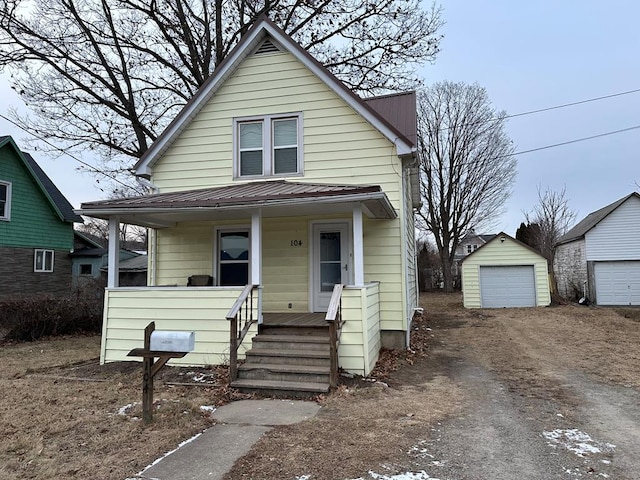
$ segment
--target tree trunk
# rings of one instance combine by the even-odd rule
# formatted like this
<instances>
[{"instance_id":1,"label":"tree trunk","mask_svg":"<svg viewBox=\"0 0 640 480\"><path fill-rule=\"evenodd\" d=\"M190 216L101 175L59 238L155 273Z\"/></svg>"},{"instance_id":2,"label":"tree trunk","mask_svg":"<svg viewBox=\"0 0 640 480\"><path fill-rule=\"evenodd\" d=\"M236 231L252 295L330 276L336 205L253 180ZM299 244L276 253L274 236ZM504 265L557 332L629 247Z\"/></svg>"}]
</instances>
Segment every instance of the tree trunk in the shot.
<instances>
[{"instance_id":1,"label":"tree trunk","mask_svg":"<svg viewBox=\"0 0 640 480\"><path fill-rule=\"evenodd\" d=\"M449 256L449 252L443 250L439 252L441 261L443 278L443 292L450 293L454 291L453 284L452 263Z\"/></svg>"}]
</instances>

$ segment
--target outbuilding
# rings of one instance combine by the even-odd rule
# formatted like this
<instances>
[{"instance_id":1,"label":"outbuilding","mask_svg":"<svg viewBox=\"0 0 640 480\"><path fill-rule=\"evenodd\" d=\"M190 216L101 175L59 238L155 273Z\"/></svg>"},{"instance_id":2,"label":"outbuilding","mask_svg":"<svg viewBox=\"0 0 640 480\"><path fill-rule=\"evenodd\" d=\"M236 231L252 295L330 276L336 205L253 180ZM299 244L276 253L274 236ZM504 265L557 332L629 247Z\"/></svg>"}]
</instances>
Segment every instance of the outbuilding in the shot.
<instances>
[{"instance_id":1,"label":"outbuilding","mask_svg":"<svg viewBox=\"0 0 640 480\"><path fill-rule=\"evenodd\" d=\"M502 232L464 259L462 263L462 285L464 304L465 308L489 308L546 306L550 304L550 294L547 261L542 255L527 245Z\"/></svg>"}]
</instances>

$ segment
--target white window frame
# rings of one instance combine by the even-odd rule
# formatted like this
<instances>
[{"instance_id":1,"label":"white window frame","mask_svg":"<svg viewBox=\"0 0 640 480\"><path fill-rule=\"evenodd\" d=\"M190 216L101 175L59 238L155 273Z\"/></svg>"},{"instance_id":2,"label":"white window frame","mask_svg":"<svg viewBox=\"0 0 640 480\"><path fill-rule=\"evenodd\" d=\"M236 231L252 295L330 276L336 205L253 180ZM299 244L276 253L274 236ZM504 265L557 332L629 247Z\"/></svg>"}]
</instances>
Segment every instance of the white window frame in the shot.
<instances>
[{"instance_id":1,"label":"white window frame","mask_svg":"<svg viewBox=\"0 0 640 480\"><path fill-rule=\"evenodd\" d=\"M0 214L0 221L9 221L11 217L11 198L12 186L11 182L5 181L0 180L0 184L7 187L6 192L6 196L5 203L4 212Z\"/></svg>"},{"instance_id":2,"label":"white window frame","mask_svg":"<svg viewBox=\"0 0 640 480\"><path fill-rule=\"evenodd\" d=\"M52 273L54 270L55 254L55 250L43 249L34 249L34 272L39 273ZM38 269L37 266L37 259L39 254L43 255L42 268ZM51 254L51 262L50 269L46 269L46 258L47 254Z\"/></svg>"},{"instance_id":3,"label":"white window frame","mask_svg":"<svg viewBox=\"0 0 640 480\"><path fill-rule=\"evenodd\" d=\"M214 285L220 286L220 266L221 264L219 256L220 240L220 234L228 232L248 232L249 236L248 262L247 260L248 268L248 277L251 282L251 226L246 224L223 226L214 228L214 244L213 259ZM244 261L238 261L234 263L244 263Z\"/></svg>"},{"instance_id":4,"label":"white window frame","mask_svg":"<svg viewBox=\"0 0 640 480\"><path fill-rule=\"evenodd\" d=\"M259 178L272 177L283 178L303 175L303 116L301 112L296 113L290 113L258 116L238 117L233 120L233 176L235 180L254 179ZM273 122L279 120L285 120L288 119L297 119L297 171L287 173L275 174L274 157ZM241 175L240 162L240 138L239 133L240 125L244 123L255 123L262 122L262 137L263 167L261 175Z\"/></svg>"}]
</instances>

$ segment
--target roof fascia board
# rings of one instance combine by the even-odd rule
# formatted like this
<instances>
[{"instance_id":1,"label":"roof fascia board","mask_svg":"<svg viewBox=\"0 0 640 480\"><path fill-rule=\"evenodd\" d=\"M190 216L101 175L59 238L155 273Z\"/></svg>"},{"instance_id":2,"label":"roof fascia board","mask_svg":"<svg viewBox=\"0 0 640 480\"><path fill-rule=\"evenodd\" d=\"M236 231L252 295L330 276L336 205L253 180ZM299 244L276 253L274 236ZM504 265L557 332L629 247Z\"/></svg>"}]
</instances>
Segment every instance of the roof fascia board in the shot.
<instances>
[{"instance_id":1,"label":"roof fascia board","mask_svg":"<svg viewBox=\"0 0 640 480\"><path fill-rule=\"evenodd\" d=\"M134 167L135 175L147 178L151 177L153 165L184 129L190 120L195 116L262 39L268 34L319 78L346 103L370 123L391 142L396 146L398 157L414 157L416 149L411 145L383 119L362 101L333 75L290 37L269 20L265 18L253 27L246 36L192 98Z\"/></svg>"},{"instance_id":2,"label":"roof fascia board","mask_svg":"<svg viewBox=\"0 0 640 480\"><path fill-rule=\"evenodd\" d=\"M62 213L38 177L29 164L21 150L15 143L10 135L0 146L1 148L8 144L11 145L20 160L45 197L56 214L62 222L67 223Z\"/></svg>"}]
</instances>

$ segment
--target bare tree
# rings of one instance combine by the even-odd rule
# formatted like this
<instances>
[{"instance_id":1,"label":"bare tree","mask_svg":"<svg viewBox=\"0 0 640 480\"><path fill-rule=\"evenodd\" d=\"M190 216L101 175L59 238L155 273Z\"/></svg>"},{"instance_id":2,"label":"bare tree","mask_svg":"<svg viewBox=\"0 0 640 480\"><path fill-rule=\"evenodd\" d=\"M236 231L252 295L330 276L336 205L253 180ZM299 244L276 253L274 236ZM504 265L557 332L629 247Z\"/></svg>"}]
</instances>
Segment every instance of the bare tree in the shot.
<instances>
[{"instance_id":1,"label":"bare tree","mask_svg":"<svg viewBox=\"0 0 640 480\"><path fill-rule=\"evenodd\" d=\"M126 174L132 158L139 158L186 102L197 90L260 16L266 14L352 89L364 94L408 87L416 82L415 70L418 65L433 60L439 49L441 19L439 6L423 9L420 0L217 0L211 2L195 0L0 0L0 68L8 67L13 88L19 93L32 112L31 116L12 115L23 128L81 151L89 149L97 152L113 174Z\"/></svg>"},{"instance_id":2,"label":"bare tree","mask_svg":"<svg viewBox=\"0 0 640 480\"><path fill-rule=\"evenodd\" d=\"M441 261L445 291L453 291L452 267L455 251L463 235L471 228L483 228L489 226L502 211L504 204L510 195L516 172L516 161L513 156L514 146L505 131L505 112L498 112L491 105L486 90L476 84L468 85L463 83L444 82L436 84L420 93L418 101L418 129L419 133L418 152L421 169L421 190L423 205L418 217L418 228L433 235Z\"/></svg>"},{"instance_id":3,"label":"bare tree","mask_svg":"<svg viewBox=\"0 0 640 480\"><path fill-rule=\"evenodd\" d=\"M538 202L531 212L525 212L525 216L526 222L530 225L537 225L536 229L532 229L532 246L538 250L548 260L548 265L549 273L553 273L553 263L555 251L555 245L562 235L575 223L577 212L569 207L569 200L566 196L566 186L559 191L551 190L548 186L543 193L539 184L537 188Z\"/></svg>"}]
</instances>

